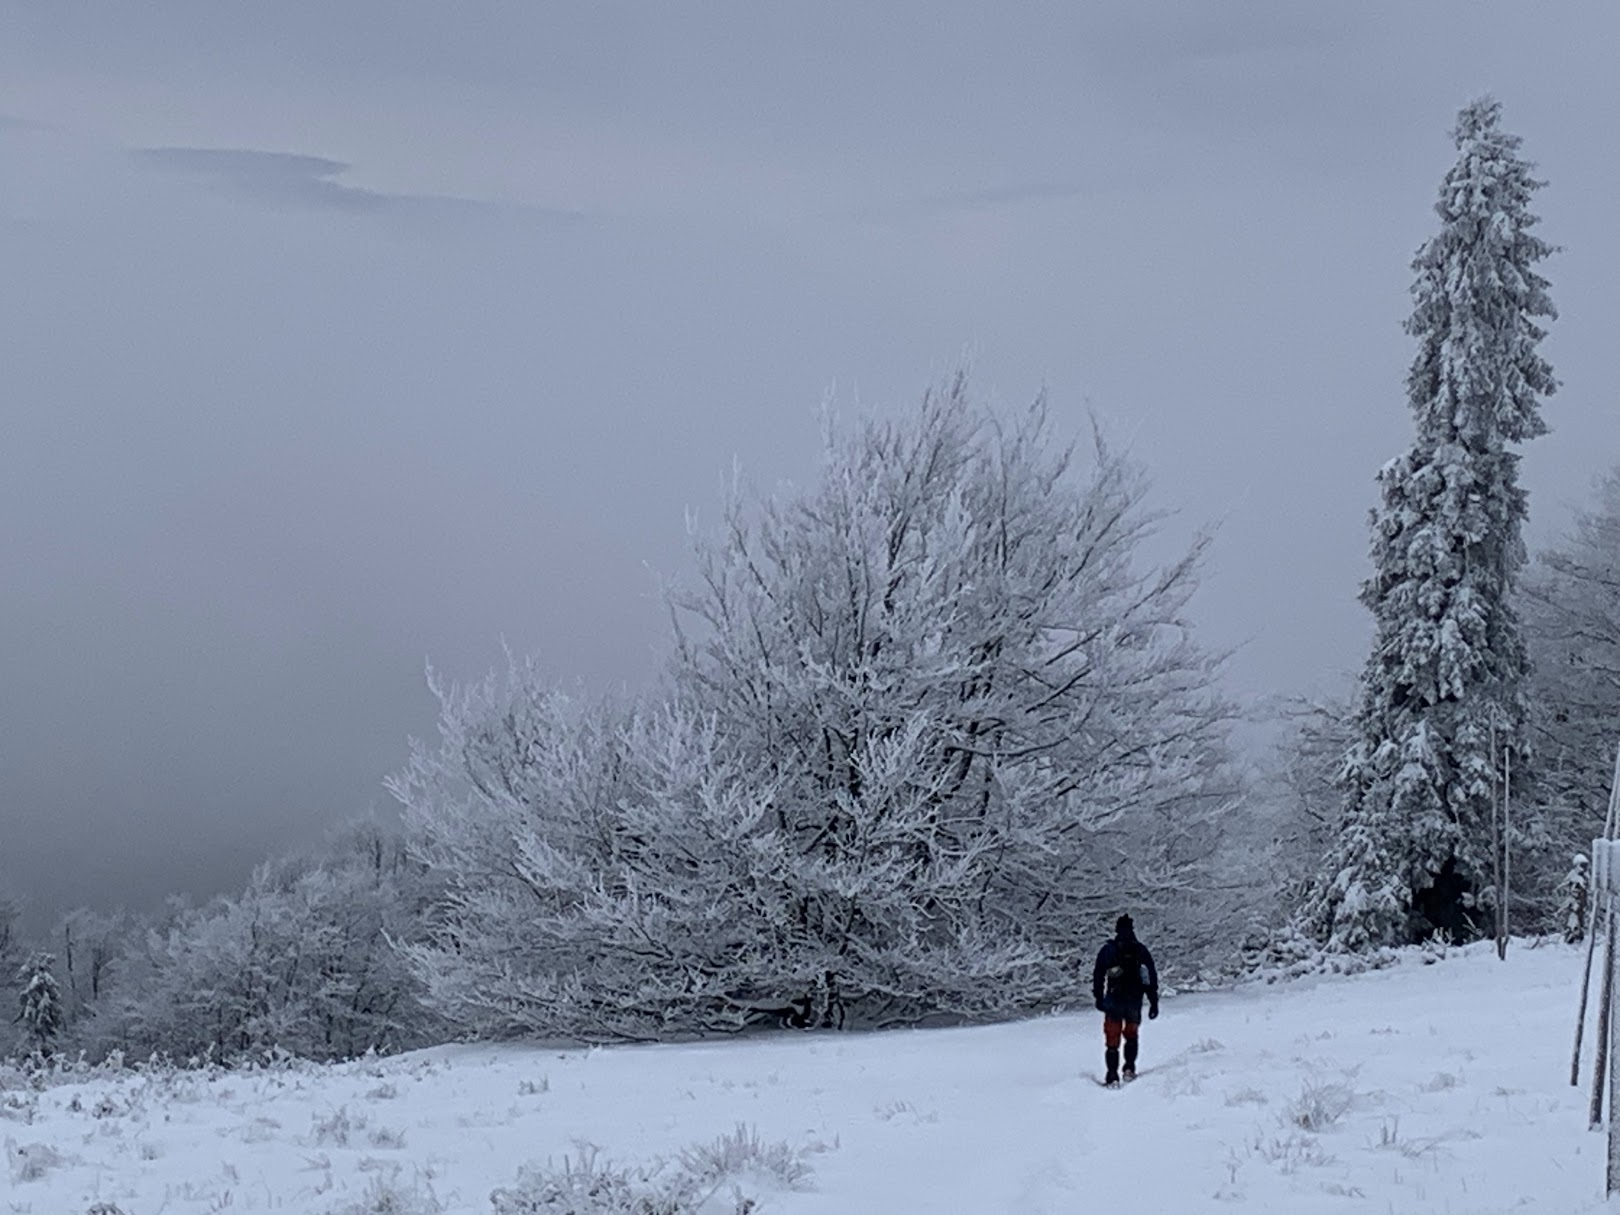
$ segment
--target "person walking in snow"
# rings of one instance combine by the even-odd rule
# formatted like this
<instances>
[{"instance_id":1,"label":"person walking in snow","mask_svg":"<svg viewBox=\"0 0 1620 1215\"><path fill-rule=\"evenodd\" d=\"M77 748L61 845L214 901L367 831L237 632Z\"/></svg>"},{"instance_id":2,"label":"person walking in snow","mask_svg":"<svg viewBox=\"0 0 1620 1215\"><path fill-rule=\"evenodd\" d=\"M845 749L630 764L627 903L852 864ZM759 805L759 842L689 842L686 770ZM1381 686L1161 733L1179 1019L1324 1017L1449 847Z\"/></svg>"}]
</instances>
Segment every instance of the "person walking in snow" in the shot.
<instances>
[{"instance_id":1,"label":"person walking in snow","mask_svg":"<svg viewBox=\"0 0 1620 1215\"><path fill-rule=\"evenodd\" d=\"M1115 1087L1122 1079L1135 1079L1138 1054L1138 1037L1144 999L1148 1002L1148 1019L1156 1019L1159 1011L1158 983L1155 964L1147 947L1136 938L1130 914L1123 914L1116 921L1115 936L1104 944L1098 953L1093 974L1093 991L1096 1008L1104 1014L1106 1085ZM1120 1043L1124 1042L1123 1073L1120 1068Z\"/></svg>"}]
</instances>

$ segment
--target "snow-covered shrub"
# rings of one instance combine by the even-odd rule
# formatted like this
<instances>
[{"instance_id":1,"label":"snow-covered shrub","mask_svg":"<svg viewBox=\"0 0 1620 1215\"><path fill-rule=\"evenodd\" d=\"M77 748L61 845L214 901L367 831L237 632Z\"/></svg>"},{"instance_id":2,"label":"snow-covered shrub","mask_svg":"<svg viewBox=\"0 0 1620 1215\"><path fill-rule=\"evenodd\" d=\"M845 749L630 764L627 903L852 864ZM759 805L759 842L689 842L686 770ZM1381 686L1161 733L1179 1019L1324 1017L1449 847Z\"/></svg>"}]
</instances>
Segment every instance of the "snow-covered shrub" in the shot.
<instances>
[{"instance_id":1,"label":"snow-covered shrub","mask_svg":"<svg viewBox=\"0 0 1620 1215\"><path fill-rule=\"evenodd\" d=\"M521 1167L515 1185L496 1189L489 1195L494 1215L693 1215L698 1195L688 1179L678 1176L659 1176L662 1170L619 1167L599 1158L595 1147L581 1147L578 1159L566 1157L560 1167L532 1165Z\"/></svg>"},{"instance_id":2,"label":"snow-covered shrub","mask_svg":"<svg viewBox=\"0 0 1620 1215\"><path fill-rule=\"evenodd\" d=\"M515 1186L498 1189L490 1195L495 1215L708 1215L723 1187L731 1187L727 1211L754 1211L757 1202L738 1187L737 1181L765 1182L785 1190L803 1185L811 1173L802 1153L784 1142L764 1143L755 1129L741 1124L733 1132L685 1150L674 1163L660 1161L645 1167L620 1166L602 1159L595 1147L581 1144L577 1158L565 1158L560 1166L527 1165L520 1170Z\"/></svg>"},{"instance_id":3,"label":"snow-covered shrub","mask_svg":"<svg viewBox=\"0 0 1620 1215\"><path fill-rule=\"evenodd\" d=\"M429 1187L418 1179L407 1185L401 1181L396 1170L389 1174L373 1176L362 1198L331 1210L329 1215L442 1215L446 1208Z\"/></svg>"},{"instance_id":4,"label":"snow-covered shrub","mask_svg":"<svg viewBox=\"0 0 1620 1215\"><path fill-rule=\"evenodd\" d=\"M6 1119L28 1125L34 1121L38 1110L38 1096L34 1092L11 1090L0 1092L0 1119Z\"/></svg>"},{"instance_id":5,"label":"snow-covered shrub","mask_svg":"<svg viewBox=\"0 0 1620 1215\"><path fill-rule=\"evenodd\" d=\"M367 1141L372 1147L386 1149L402 1149L405 1144L405 1135L403 1131L397 1128L379 1126L369 1130L367 1134Z\"/></svg>"},{"instance_id":6,"label":"snow-covered shrub","mask_svg":"<svg viewBox=\"0 0 1620 1215\"><path fill-rule=\"evenodd\" d=\"M714 1183L729 1178L751 1175L770 1179L783 1188L791 1189L801 1185L808 1179L811 1169L800 1152L784 1141L767 1144L761 1140L757 1128L739 1123L732 1132L721 1135L711 1142L687 1149L680 1156L680 1166L684 1172L700 1184Z\"/></svg>"},{"instance_id":7,"label":"snow-covered shrub","mask_svg":"<svg viewBox=\"0 0 1620 1215\"><path fill-rule=\"evenodd\" d=\"M1254 1152L1262 1159L1276 1166L1286 1175L1291 1175L1302 1167L1321 1167L1333 1162L1333 1157L1322 1147L1320 1142L1314 1135L1292 1132L1280 1137L1275 1136L1257 1138L1253 1145Z\"/></svg>"},{"instance_id":8,"label":"snow-covered shrub","mask_svg":"<svg viewBox=\"0 0 1620 1215\"><path fill-rule=\"evenodd\" d=\"M350 1117L346 1107L340 1107L325 1116L313 1115L309 1141L312 1146L349 1147L352 1135L357 1131L365 1128L366 1120L361 1116Z\"/></svg>"},{"instance_id":9,"label":"snow-covered shrub","mask_svg":"<svg viewBox=\"0 0 1620 1215\"><path fill-rule=\"evenodd\" d=\"M110 1093L103 1093L92 1106L90 1112L92 1117L99 1119L114 1117L126 1112L126 1107Z\"/></svg>"},{"instance_id":10,"label":"snow-covered shrub","mask_svg":"<svg viewBox=\"0 0 1620 1215\"><path fill-rule=\"evenodd\" d=\"M18 1183L35 1181L44 1178L50 1170L64 1163L61 1154L51 1145L39 1142L18 1145L12 1138L7 1138L5 1145L11 1179Z\"/></svg>"},{"instance_id":11,"label":"snow-covered shrub","mask_svg":"<svg viewBox=\"0 0 1620 1215\"><path fill-rule=\"evenodd\" d=\"M1403 957L1421 951L1422 946L1406 950L1387 948L1357 952L1327 946L1303 934L1293 924L1285 924L1271 931L1253 933L1246 941L1228 976L1229 980L1257 981L1275 983L1317 974L1354 975L1397 964Z\"/></svg>"},{"instance_id":12,"label":"snow-covered shrub","mask_svg":"<svg viewBox=\"0 0 1620 1215\"><path fill-rule=\"evenodd\" d=\"M1426 1137L1414 1138L1402 1135L1400 1131L1399 1118L1396 1116L1381 1122L1376 1147L1381 1150L1394 1151L1410 1159L1418 1159L1437 1151L1440 1142L1437 1138Z\"/></svg>"},{"instance_id":13,"label":"snow-covered shrub","mask_svg":"<svg viewBox=\"0 0 1620 1215\"><path fill-rule=\"evenodd\" d=\"M242 1138L245 1143L257 1143L272 1142L278 1138L281 1124L273 1119L258 1117L245 1125L241 1130Z\"/></svg>"},{"instance_id":14,"label":"snow-covered shrub","mask_svg":"<svg viewBox=\"0 0 1620 1215\"><path fill-rule=\"evenodd\" d=\"M1286 1121L1314 1134L1335 1125L1352 1107L1355 1101L1355 1092L1345 1083L1311 1078L1303 1084L1300 1094L1286 1106Z\"/></svg>"}]
</instances>

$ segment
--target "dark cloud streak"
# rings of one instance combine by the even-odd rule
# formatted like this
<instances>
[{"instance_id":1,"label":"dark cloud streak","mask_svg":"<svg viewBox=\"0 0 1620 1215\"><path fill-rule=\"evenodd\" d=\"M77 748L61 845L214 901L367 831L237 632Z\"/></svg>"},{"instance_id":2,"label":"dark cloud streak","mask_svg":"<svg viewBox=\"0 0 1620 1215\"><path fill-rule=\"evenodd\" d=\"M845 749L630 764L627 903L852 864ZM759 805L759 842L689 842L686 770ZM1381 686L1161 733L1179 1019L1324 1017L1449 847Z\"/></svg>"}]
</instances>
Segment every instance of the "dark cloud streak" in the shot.
<instances>
[{"instance_id":1,"label":"dark cloud streak","mask_svg":"<svg viewBox=\"0 0 1620 1215\"><path fill-rule=\"evenodd\" d=\"M346 162L315 155L241 148L157 147L133 150L132 155L140 166L158 172L195 178L239 197L273 207L334 211L354 215L380 215L432 221L501 218L574 222L585 218L580 212L444 195L389 192L346 184L338 179L354 166Z\"/></svg>"},{"instance_id":2,"label":"dark cloud streak","mask_svg":"<svg viewBox=\"0 0 1620 1215\"><path fill-rule=\"evenodd\" d=\"M1021 184L957 192L949 192L903 200L892 204L860 209L846 216L859 222L888 223L927 220L958 213L992 211L1000 208L1070 200L1096 193L1102 188L1077 182L1052 181Z\"/></svg>"}]
</instances>

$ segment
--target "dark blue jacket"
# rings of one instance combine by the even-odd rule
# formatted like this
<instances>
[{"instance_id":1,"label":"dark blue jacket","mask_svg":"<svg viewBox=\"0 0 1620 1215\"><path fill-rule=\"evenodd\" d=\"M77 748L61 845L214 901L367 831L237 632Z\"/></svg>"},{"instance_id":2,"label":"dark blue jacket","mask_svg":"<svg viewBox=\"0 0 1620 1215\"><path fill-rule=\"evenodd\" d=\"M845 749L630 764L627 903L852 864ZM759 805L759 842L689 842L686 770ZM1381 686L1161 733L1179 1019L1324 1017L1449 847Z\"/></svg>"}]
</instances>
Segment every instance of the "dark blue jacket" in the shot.
<instances>
[{"instance_id":1,"label":"dark blue jacket","mask_svg":"<svg viewBox=\"0 0 1620 1215\"><path fill-rule=\"evenodd\" d=\"M1098 954L1093 975L1093 992L1095 1002L1107 1016L1134 1023L1141 1021L1144 998L1154 1007L1158 1002L1158 984L1155 964L1149 951L1132 933L1113 937L1104 944ZM1109 972L1117 967L1121 969L1113 984L1108 983Z\"/></svg>"}]
</instances>

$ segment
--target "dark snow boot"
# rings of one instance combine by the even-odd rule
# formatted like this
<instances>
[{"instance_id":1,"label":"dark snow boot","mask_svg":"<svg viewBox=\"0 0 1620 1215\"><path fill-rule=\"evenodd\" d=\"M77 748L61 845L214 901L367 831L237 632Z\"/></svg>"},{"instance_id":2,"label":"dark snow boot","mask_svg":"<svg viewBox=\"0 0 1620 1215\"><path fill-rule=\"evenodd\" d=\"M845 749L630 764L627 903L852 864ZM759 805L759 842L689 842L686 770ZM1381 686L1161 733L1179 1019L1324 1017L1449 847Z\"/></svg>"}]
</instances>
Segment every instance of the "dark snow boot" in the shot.
<instances>
[{"instance_id":1,"label":"dark snow boot","mask_svg":"<svg viewBox=\"0 0 1620 1215\"><path fill-rule=\"evenodd\" d=\"M1106 1073L1104 1085L1113 1086L1119 1084L1120 1080L1118 1068L1119 1064L1119 1053L1117 1049L1109 1049L1105 1050Z\"/></svg>"},{"instance_id":2,"label":"dark snow boot","mask_svg":"<svg viewBox=\"0 0 1620 1215\"><path fill-rule=\"evenodd\" d=\"M1122 1075L1125 1080L1133 1080L1136 1075L1136 1063L1138 1051L1138 1042L1134 1039L1125 1039L1124 1044L1124 1062Z\"/></svg>"}]
</instances>

